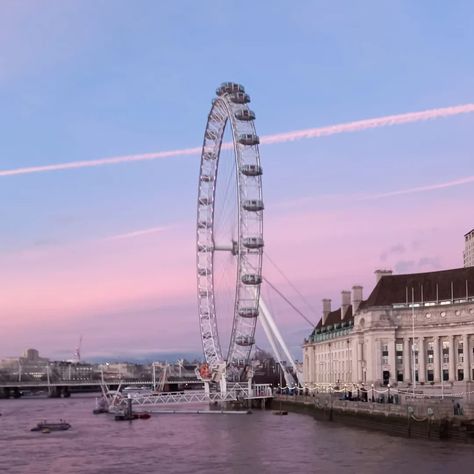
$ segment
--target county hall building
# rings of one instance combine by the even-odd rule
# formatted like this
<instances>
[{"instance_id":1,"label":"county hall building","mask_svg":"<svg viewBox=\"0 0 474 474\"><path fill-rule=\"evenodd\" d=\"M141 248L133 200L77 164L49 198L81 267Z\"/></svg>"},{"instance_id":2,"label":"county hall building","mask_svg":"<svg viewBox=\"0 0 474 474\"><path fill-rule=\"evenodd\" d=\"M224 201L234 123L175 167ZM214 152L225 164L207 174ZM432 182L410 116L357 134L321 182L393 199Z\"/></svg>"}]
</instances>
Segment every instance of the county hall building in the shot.
<instances>
[{"instance_id":1,"label":"county hall building","mask_svg":"<svg viewBox=\"0 0 474 474\"><path fill-rule=\"evenodd\" d=\"M464 391L467 382L474 382L474 266L462 268L424 273L395 275L390 271L376 270L376 285L367 299L363 299L363 288L355 285L351 291L342 291L341 304L335 311L331 307L331 300L323 300L323 316L303 345L303 368L305 384L310 387L325 384L343 385L348 383L401 386L416 385L431 385L450 382Z\"/></svg>"}]
</instances>

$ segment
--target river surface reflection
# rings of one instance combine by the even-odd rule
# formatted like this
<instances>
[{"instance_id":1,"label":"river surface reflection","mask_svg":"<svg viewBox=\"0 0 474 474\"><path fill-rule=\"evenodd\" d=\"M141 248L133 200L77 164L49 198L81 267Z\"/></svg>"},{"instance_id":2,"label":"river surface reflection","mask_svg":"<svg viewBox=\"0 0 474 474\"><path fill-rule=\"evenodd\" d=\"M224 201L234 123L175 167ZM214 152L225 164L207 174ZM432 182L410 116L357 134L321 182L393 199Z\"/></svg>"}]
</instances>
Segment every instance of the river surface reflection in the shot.
<instances>
[{"instance_id":1,"label":"river surface reflection","mask_svg":"<svg viewBox=\"0 0 474 474\"><path fill-rule=\"evenodd\" d=\"M69 399L35 399L0 400L0 473L62 473L135 474L148 473L343 473L446 473L459 469L470 473L474 465L474 447L470 445L405 439L316 420L307 415L291 414L282 417L256 410L250 415L155 415L149 420L137 420L133 422L116 422L106 415L92 415L94 398L73 396ZM55 422L61 418L72 424L72 430L47 434L28 431L38 422L44 419Z\"/></svg>"}]
</instances>

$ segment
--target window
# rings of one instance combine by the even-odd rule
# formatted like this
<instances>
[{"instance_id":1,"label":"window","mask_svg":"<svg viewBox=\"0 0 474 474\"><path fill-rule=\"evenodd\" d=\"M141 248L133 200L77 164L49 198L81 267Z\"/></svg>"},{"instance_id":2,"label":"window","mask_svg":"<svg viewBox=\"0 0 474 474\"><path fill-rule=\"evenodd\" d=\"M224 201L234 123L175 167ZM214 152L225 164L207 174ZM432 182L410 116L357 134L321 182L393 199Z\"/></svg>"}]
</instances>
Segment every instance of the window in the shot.
<instances>
[{"instance_id":1,"label":"window","mask_svg":"<svg viewBox=\"0 0 474 474\"><path fill-rule=\"evenodd\" d=\"M448 381L449 379L449 371L447 369L443 369L442 376L442 380L444 381Z\"/></svg>"},{"instance_id":2,"label":"window","mask_svg":"<svg viewBox=\"0 0 474 474\"><path fill-rule=\"evenodd\" d=\"M397 365L402 365L403 363L403 343L396 343L396 361Z\"/></svg>"},{"instance_id":3,"label":"window","mask_svg":"<svg viewBox=\"0 0 474 474\"><path fill-rule=\"evenodd\" d=\"M430 382L434 381L434 374L433 370L428 370L427 373L427 381Z\"/></svg>"},{"instance_id":4,"label":"window","mask_svg":"<svg viewBox=\"0 0 474 474\"><path fill-rule=\"evenodd\" d=\"M397 371L397 381L399 382L403 382L404 380L403 372L401 371Z\"/></svg>"},{"instance_id":5,"label":"window","mask_svg":"<svg viewBox=\"0 0 474 474\"><path fill-rule=\"evenodd\" d=\"M443 340L442 343L442 349L443 363L445 363L445 364L449 362L449 341Z\"/></svg>"},{"instance_id":6,"label":"window","mask_svg":"<svg viewBox=\"0 0 474 474\"><path fill-rule=\"evenodd\" d=\"M463 369L458 369L457 378L458 381L463 381L464 379L464 373Z\"/></svg>"},{"instance_id":7,"label":"window","mask_svg":"<svg viewBox=\"0 0 474 474\"><path fill-rule=\"evenodd\" d=\"M458 343L458 351L457 349L458 355L458 361L459 363L463 363L464 361L464 355L463 342L461 341L459 342Z\"/></svg>"},{"instance_id":8,"label":"window","mask_svg":"<svg viewBox=\"0 0 474 474\"><path fill-rule=\"evenodd\" d=\"M383 344L382 347L382 364L387 365L388 363L388 346L387 344Z\"/></svg>"},{"instance_id":9,"label":"window","mask_svg":"<svg viewBox=\"0 0 474 474\"><path fill-rule=\"evenodd\" d=\"M431 341L427 343L427 362L430 364L434 362L434 343L435 342Z\"/></svg>"}]
</instances>

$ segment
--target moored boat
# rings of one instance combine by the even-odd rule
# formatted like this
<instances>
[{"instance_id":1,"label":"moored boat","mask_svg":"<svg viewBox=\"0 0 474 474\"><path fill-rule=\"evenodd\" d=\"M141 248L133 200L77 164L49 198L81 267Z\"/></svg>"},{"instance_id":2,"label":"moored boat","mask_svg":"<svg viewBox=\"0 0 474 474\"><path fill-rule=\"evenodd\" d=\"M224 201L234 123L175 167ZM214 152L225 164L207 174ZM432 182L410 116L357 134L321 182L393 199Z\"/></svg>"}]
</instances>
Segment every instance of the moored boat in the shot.
<instances>
[{"instance_id":1,"label":"moored boat","mask_svg":"<svg viewBox=\"0 0 474 474\"><path fill-rule=\"evenodd\" d=\"M32 428L31 431L39 431L49 433L47 432L56 431L63 431L67 430L71 428L71 425L63 420L58 421L60 422L49 422L45 421L38 423L36 427Z\"/></svg>"}]
</instances>

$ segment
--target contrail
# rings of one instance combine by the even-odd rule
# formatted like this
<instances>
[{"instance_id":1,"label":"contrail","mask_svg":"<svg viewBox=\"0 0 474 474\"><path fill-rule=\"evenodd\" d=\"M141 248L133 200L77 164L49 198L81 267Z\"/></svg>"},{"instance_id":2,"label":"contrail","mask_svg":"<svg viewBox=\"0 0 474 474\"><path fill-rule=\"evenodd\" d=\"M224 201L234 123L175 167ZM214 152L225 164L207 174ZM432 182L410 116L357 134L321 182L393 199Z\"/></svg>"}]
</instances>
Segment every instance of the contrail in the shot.
<instances>
[{"instance_id":1,"label":"contrail","mask_svg":"<svg viewBox=\"0 0 474 474\"><path fill-rule=\"evenodd\" d=\"M322 127L269 135L260 137L260 143L266 145L287 142L366 130L374 128L417 122L469 113L474 112L474 103L462 105L401 114L362 120ZM145 161L178 156L197 155L201 154L201 147L190 148L151 153L119 156L86 161L80 161L12 169L0 171L0 177L37 173L111 165L122 163ZM225 144L224 148L228 148L231 144Z\"/></svg>"},{"instance_id":2,"label":"contrail","mask_svg":"<svg viewBox=\"0 0 474 474\"><path fill-rule=\"evenodd\" d=\"M461 185L465 184L474 183L474 176L467 177L441 183L417 187L398 190L382 193L357 197L353 199L360 201L371 200L375 200L394 196L417 193L422 192L432 191Z\"/></svg>"},{"instance_id":3,"label":"contrail","mask_svg":"<svg viewBox=\"0 0 474 474\"><path fill-rule=\"evenodd\" d=\"M170 229L170 226L163 226L159 227L156 227L138 230L127 233L110 236L101 240L105 241L109 241L126 239L139 237L145 235L157 233L160 233L166 230Z\"/></svg>"}]
</instances>

